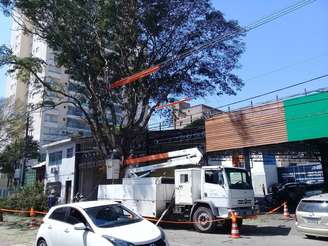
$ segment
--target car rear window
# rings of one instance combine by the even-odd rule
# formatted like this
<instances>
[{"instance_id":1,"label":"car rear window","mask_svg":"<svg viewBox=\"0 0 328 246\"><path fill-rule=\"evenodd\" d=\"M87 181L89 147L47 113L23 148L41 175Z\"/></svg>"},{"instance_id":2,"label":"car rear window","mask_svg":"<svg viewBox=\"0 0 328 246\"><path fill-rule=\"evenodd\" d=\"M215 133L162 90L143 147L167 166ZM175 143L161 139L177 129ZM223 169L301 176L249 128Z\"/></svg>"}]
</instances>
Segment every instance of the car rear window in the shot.
<instances>
[{"instance_id":1,"label":"car rear window","mask_svg":"<svg viewBox=\"0 0 328 246\"><path fill-rule=\"evenodd\" d=\"M57 220L60 221L65 222L65 217L67 209L66 207L63 207L55 209L49 217L49 219Z\"/></svg>"},{"instance_id":2,"label":"car rear window","mask_svg":"<svg viewBox=\"0 0 328 246\"><path fill-rule=\"evenodd\" d=\"M324 201L318 201L304 200L306 201L301 201L298 207L298 211L307 212L317 212L328 213L328 202Z\"/></svg>"}]
</instances>

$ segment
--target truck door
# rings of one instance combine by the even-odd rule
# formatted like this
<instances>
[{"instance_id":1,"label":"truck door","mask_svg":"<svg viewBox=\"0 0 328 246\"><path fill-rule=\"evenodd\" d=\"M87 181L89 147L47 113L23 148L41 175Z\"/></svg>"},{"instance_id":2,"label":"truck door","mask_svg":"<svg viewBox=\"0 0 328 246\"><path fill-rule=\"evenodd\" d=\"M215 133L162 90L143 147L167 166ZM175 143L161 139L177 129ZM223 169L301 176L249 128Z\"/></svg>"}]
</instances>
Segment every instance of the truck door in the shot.
<instances>
[{"instance_id":1,"label":"truck door","mask_svg":"<svg viewBox=\"0 0 328 246\"><path fill-rule=\"evenodd\" d=\"M192 205L193 201L192 196L192 192L191 175L191 171L189 170L176 170L175 173L175 203L178 205Z\"/></svg>"},{"instance_id":2,"label":"truck door","mask_svg":"<svg viewBox=\"0 0 328 246\"><path fill-rule=\"evenodd\" d=\"M203 179L202 200L212 201L211 202L217 207L227 207L228 203L228 196L226 191L224 187L225 181L224 183L224 178L223 174L221 170L213 169L205 169L204 168L202 177Z\"/></svg>"}]
</instances>

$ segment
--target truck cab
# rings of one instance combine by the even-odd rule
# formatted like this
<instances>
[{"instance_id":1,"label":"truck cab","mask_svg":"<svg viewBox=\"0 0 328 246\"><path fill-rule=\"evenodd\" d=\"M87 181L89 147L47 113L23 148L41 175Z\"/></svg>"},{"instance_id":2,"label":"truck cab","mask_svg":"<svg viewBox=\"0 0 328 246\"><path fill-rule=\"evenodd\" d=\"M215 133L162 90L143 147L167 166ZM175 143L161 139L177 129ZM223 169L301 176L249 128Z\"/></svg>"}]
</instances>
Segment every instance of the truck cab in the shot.
<instances>
[{"instance_id":1,"label":"truck cab","mask_svg":"<svg viewBox=\"0 0 328 246\"><path fill-rule=\"evenodd\" d=\"M200 231L208 231L214 228L215 223L212 225L208 225L212 223L204 223L207 221L222 219L222 223L230 223L230 216L232 211L237 212L239 216L244 217L253 215L255 210L254 207L254 194L249 173L245 169L239 168L228 168L217 166L206 166L199 168L195 168L179 169L175 170L175 206L191 206L190 213L190 219L196 222L203 222L204 226L202 228L202 223L195 224L195 228Z\"/></svg>"}]
</instances>

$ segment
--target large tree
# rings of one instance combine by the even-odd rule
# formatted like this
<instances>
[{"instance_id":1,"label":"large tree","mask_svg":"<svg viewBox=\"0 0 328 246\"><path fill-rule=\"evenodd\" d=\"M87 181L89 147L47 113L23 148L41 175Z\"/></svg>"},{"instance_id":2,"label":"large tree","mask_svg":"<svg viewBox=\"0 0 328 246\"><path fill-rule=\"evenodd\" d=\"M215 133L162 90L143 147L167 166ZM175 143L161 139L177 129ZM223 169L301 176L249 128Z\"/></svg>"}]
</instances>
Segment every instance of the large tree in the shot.
<instances>
[{"instance_id":1,"label":"large tree","mask_svg":"<svg viewBox=\"0 0 328 246\"><path fill-rule=\"evenodd\" d=\"M145 129L157 106L174 98L188 97L197 98L212 94L234 94L242 87L242 82L234 73L238 65L238 60L244 49L244 45L240 34L242 30L236 21L227 21L221 12L213 8L209 0L70 0L0 0L2 7L6 14L13 15L16 9L29 20L29 26L21 23L25 31L46 41L55 54L58 66L64 67L72 80L76 81L74 94L68 92L67 86L50 81L39 75L46 63L38 58L18 58L11 54L9 50L2 48L2 64L9 64L22 80L30 76L30 83L57 94L62 100L53 103L69 102L82 111L84 119L88 122L94 138L103 156L108 156L115 147L124 157L128 155L134 140L134 136ZM111 85L116 81L153 66L157 64L163 65L159 71L128 85L110 89ZM179 56L204 43L219 37L223 38L210 47L199 52L192 52L187 56ZM178 58L165 63L169 58ZM117 116L122 111L122 117Z\"/></svg>"},{"instance_id":2,"label":"large tree","mask_svg":"<svg viewBox=\"0 0 328 246\"><path fill-rule=\"evenodd\" d=\"M14 178L14 173L16 168L21 168L23 162L29 159L37 159L39 156L39 148L38 143L30 137L24 138L19 138L6 145L0 153L0 172L8 175L8 186L11 185Z\"/></svg>"},{"instance_id":3,"label":"large tree","mask_svg":"<svg viewBox=\"0 0 328 246\"><path fill-rule=\"evenodd\" d=\"M10 143L23 136L24 134L25 124L26 118L26 114L23 107L17 102L15 105L12 98L0 98L0 152L4 147L5 145Z\"/></svg>"}]
</instances>

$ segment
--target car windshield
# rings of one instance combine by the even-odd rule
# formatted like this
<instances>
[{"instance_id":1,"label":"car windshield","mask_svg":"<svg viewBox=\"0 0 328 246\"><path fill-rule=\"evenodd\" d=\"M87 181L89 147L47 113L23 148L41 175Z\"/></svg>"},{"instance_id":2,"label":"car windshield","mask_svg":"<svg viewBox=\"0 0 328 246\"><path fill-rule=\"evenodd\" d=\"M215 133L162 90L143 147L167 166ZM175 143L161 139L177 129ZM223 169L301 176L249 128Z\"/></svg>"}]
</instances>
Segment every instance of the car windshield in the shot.
<instances>
[{"instance_id":1,"label":"car windshield","mask_svg":"<svg viewBox=\"0 0 328 246\"><path fill-rule=\"evenodd\" d=\"M306 212L315 212L328 213L328 202L324 201L320 201L302 200L299 205L297 210L299 211Z\"/></svg>"},{"instance_id":2,"label":"car windshield","mask_svg":"<svg viewBox=\"0 0 328 246\"><path fill-rule=\"evenodd\" d=\"M142 220L142 218L141 218L135 214L124 207L118 204L113 204L111 205L99 206L95 207L87 208L85 210L88 215L96 226L99 227L103 228L119 226L138 222Z\"/></svg>"},{"instance_id":3,"label":"car windshield","mask_svg":"<svg viewBox=\"0 0 328 246\"><path fill-rule=\"evenodd\" d=\"M245 170L236 169L230 168L225 168L226 173L228 181L229 187L231 189L252 189L252 187L251 180L247 171Z\"/></svg>"}]
</instances>

